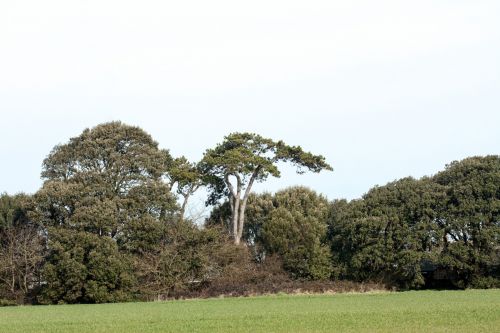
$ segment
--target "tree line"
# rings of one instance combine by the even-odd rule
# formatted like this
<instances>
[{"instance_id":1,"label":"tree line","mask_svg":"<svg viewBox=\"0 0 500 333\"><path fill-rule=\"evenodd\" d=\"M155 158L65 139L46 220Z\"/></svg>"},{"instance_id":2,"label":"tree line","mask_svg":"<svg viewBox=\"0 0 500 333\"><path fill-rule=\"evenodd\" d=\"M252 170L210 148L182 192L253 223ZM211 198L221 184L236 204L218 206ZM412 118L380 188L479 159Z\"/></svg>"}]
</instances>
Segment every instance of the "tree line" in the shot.
<instances>
[{"instance_id":1,"label":"tree line","mask_svg":"<svg viewBox=\"0 0 500 333\"><path fill-rule=\"evenodd\" d=\"M34 195L0 195L0 303L97 303L147 299L192 293L196 295L212 287L212 292L227 293L251 288L256 292L300 282L313 281L329 284L333 281L375 282L401 289L432 287L500 287L500 156L473 157L449 164L446 169L433 176L420 179L406 178L373 188L360 199L328 201L325 197L305 187L293 187L274 193L253 194L251 186L272 176L279 177L278 163L285 162L297 166L297 173L333 170L323 156L251 133L234 133L225 137L222 143L206 151L201 161L194 163L183 157L174 157L141 129L113 121L89 129L52 150L43 162L42 173L43 185ZM189 199L200 187L208 188L207 204L214 208L202 227L184 216Z\"/></svg>"}]
</instances>

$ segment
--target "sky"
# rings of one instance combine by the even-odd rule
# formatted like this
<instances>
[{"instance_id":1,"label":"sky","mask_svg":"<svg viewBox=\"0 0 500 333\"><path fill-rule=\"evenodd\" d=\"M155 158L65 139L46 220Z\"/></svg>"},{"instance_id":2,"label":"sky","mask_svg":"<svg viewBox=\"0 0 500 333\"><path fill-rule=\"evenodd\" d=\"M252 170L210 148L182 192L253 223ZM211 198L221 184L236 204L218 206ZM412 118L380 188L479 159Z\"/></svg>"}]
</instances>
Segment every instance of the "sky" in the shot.
<instances>
[{"instance_id":1,"label":"sky","mask_svg":"<svg viewBox=\"0 0 500 333\"><path fill-rule=\"evenodd\" d=\"M193 161L199 160L207 148L213 147L231 132L243 131L254 132L325 156L335 171L297 176L292 168L283 165L283 176L257 185L256 191L273 191L294 185L308 186L330 198L358 198L371 188L402 177L431 175L443 169L447 163L470 156L500 154L500 1L465 0L287 1L146 1L2 0L0 6L0 193L35 192L41 185L40 175L42 161L56 144L63 144L87 127L114 120L141 127L175 156L184 155Z\"/></svg>"}]
</instances>

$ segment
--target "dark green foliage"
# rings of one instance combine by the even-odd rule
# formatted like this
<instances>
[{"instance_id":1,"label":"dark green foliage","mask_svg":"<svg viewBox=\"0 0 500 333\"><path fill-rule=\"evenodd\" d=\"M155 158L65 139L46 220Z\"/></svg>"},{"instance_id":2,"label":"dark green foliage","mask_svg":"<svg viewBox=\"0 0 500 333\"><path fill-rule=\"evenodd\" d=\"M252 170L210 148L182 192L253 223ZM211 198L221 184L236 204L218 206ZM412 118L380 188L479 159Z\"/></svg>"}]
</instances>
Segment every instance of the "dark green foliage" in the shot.
<instances>
[{"instance_id":1,"label":"dark green foliage","mask_svg":"<svg viewBox=\"0 0 500 333\"><path fill-rule=\"evenodd\" d=\"M141 129L114 122L100 125L92 129L85 130L80 136L70 139L69 144L57 146L45 160L42 175L46 180L42 188L35 196L37 204L32 216L45 227L56 226L107 236L117 240L122 248L132 251L138 251L158 242L161 234L162 222L172 217L177 208L169 186L162 182L161 176L166 173L171 162L168 152L159 150L156 143Z\"/></svg>"},{"instance_id":2,"label":"dark green foliage","mask_svg":"<svg viewBox=\"0 0 500 333\"><path fill-rule=\"evenodd\" d=\"M360 200L351 202L339 201L333 203L330 220L330 238L332 242L332 252L343 276L353 278L357 280L379 280L405 288L413 288L423 286L424 282L420 267L422 260L431 256L433 249L439 246L438 230L434 224L437 214L436 208L442 195L442 189L427 179L416 180L412 178L406 178L371 190Z\"/></svg>"},{"instance_id":3,"label":"dark green foliage","mask_svg":"<svg viewBox=\"0 0 500 333\"><path fill-rule=\"evenodd\" d=\"M328 279L348 279L362 282L373 281L402 289L442 286L465 288L500 288L500 156L474 157L452 163L436 175L419 179L405 178L373 188L360 199L351 201L339 200L329 203L326 198L304 187L292 187L276 193L251 194L252 185L271 176L280 177L279 162L287 162L297 166L297 172L331 170L324 157L305 152L300 148L249 133L232 133L213 149L207 150L200 164L191 163L183 157L174 159L141 129L113 121L87 130L65 144L56 146L43 163L43 187L34 195L0 195L0 301L7 304L39 301L43 303L97 303L191 295L213 295L217 293L244 295L254 292L288 290L298 285L329 285ZM226 195L228 200L214 208L203 229L183 217L189 197L203 184L209 187L208 203L216 203ZM183 197L182 206L177 205L173 192ZM246 246L238 246L241 239Z\"/></svg>"},{"instance_id":4,"label":"dark green foliage","mask_svg":"<svg viewBox=\"0 0 500 333\"><path fill-rule=\"evenodd\" d=\"M256 177L256 181L263 181L270 176L279 177L281 174L276 164L278 162L289 162L298 168L298 173L303 173L304 168L314 172L319 172L325 169L332 170L331 166L327 164L324 157L320 155L316 155L303 151L301 147L297 146L288 146L282 141L274 141L256 134L250 133L233 133L225 137L224 141L213 149L207 150L202 162L202 168L207 175L212 175L223 181L226 175L240 174L248 181L257 168ZM212 194L216 197L217 190Z\"/></svg>"},{"instance_id":5,"label":"dark green foliage","mask_svg":"<svg viewBox=\"0 0 500 333\"><path fill-rule=\"evenodd\" d=\"M27 220L25 206L29 200L29 196L23 194L19 194L14 196L10 196L6 194L0 194L0 231L13 226L27 223L28 219Z\"/></svg>"},{"instance_id":6,"label":"dark green foliage","mask_svg":"<svg viewBox=\"0 0 500 333\"><path fill-rule=\"evenodd\" d=\"M172 159L167 151L158 150L158 145L151 137L140 128L126 125L119 122L109 122L84 131L81 135L70 139L69 143L56 146L43 163L42 177L46 179L66 181L74 178L78 183L89 184L93 186L101 185L103 190L111 190L115 193L123 193L138 183L142 183L161 176L171 163Z\"/></svg>"},{"instance_id":7,"label":"dark green foliage","mask_svg":"<svg viewBox=\"0 0 500 333\"><path fill-rule=\"evenodd\" d=\"M49 255L43 271L45 281L42 300L46 302L106 302L130 298L131 284L132 259L124 259L154 250L164 237L166 221L176 220L177 205L168 185L161 180L173 161L167 151L162 151L149 135L140 129L115 122L111 122L86 130L80 136L70 139L69 143L55 147L45 161L42 176L45 180L43 186L35 195L35 206L30 216L47 231L49 239Z\"/></svg>"},{"instance_id":8,"label":"dark green foliage","mask_svg":"<svg viewBox=\"0 0 500 333\"><path fill-rule=\"evenodd\" d=\"M328 211L328 202L325 198L306 188L300 187L294 187L276 193L273 200L275 209L270 214L267 221L262 226L262 236L264 247L269 254L278 253L283 259L284 268L294 277L317 280L329 278L331 274L331 263L329 247L325 244L327 226L326 219Z\"/></svg>"},{"instance_id":9,"label":"dark green foliage","mask_svg":"<svg viewBox=\"0 0 500 333\"><path fill-rule=\"evenodd\" d=\"M437 215L436 209L443 191L428 179L417 180L410 178L405 178L381 187L377 187L368 192L362 199L348 203L344 201L337 201L333 203L330 216L330 236L335 263L343 277L353 278L357 280L377 279L406 288L418 287L423 285L424 281L420 268L421 261L432 252L439 242L434 221Z\"/></svg>"},{"instance_id":10,"label":"dark green foliage","mask_svg":"<svg viewBox=\"0 0 500 333\"><path fill-rule=\"evenodd\" d=\"M274 195L266 193L259 195L251 195L249 199L247 221L243 238L258 261L265 261L266 256L277 254L282 260L284 269L294 277L316 280L329 278L332 272L329 247L325 244L327 227L326 220L328 209L328 201L313 191L303 187L294 187L278 192ZM222 225L227 228L231 226L228 222L230 215L227 203L215 209L207 223L211 225Z\"/></svg>"},{"instance_id":11,"label":"dark green foliage","mask_svg":"<svg viewBox=\"0 0 500 333\"><path fill-rule=\"evenodd\" d=\"M422 263L432 263L429 278L450 281L458 287L463 288L471 286L497 286L499 281L495 268L499 267L500 235L500 158L496 156L470 158L450 164L444 171L431 178L414 179L406 178L371 190L362 199L349 202L337 201L333 203L329 220L329 235L336 269L341 276L358 280L376 279L405 288L422 287L425 281L422 272Z\"/></svg>"},{"instance_id":12,"label":"dark green foliage","mask_svg":"<svg viewBox=\"0 0 500 333\"><path fill-rule=\"evenodd\" d=\"M269 193L264 193L260 194L251 194L249 198L249 203L247 207L246 215L247 221L245 225L244 236L245 240L252 250L257 261L260 261L264 259L266 255L266 248L262 233L264 224L268 221L272 211L276 208L273 200L274 196Z\"/></svg>"},{"instance_id":13,"label":"dark green foliage","mask_svg":"<svg viewBox=\"0 0 500 333\"><path fill-rule=\"evenodd\" d=\"M443 233L443 250L439 259L439 264L449 271L458 287L467 287L473 285L496 285L492 282L484 282L489 279L481 278L489 273L489 267L500 265L499 257L500 249L500 156L488 156L486 157L472 157L459 162L454 162L447 166L446 170L439 173L434 177L434 181L446 188L446 200L442 202L442 208L438 223Z\"/></svg>"},{"instance_id":14,"label":"dark green foliage","mask_svg":"<svg viewBox=\"0 0 500 333\"><path fill-rule=\"evenodd\" d=\"M130 258L120 253L115 241L108 237L102 237L88 232L71 230L60 228L49 228L50 237L49 244L50 251L43 269L43 274L46 285L39 299L40 303L98 303L122 301L130 298L129 292L134 285L134 279L131 269Z\"/></svg>"},{"instance_id":15,"label":"dark green foliage","mask_svg":"<svg viewBox=\"0 0 500 333\"><path fill-rule=\"evenodd\" d=\"M200 168L209 190L209 197L206 204L216 205L221 198L227 197L230 204L232 233L235 244L239 244L245 228L245 216L248 199L254 182L263 182L270 176L277 177L281 175L277 163L282 162L288 162L295 166L299 175L307 170L318 173L323 170L333 170L323 156L306 152L299 146L288 146L282 141L276 141L251 133L233 133L225 137L224 141L213 149L208 149L200 163Z\"/></svg>"}]
</instances>

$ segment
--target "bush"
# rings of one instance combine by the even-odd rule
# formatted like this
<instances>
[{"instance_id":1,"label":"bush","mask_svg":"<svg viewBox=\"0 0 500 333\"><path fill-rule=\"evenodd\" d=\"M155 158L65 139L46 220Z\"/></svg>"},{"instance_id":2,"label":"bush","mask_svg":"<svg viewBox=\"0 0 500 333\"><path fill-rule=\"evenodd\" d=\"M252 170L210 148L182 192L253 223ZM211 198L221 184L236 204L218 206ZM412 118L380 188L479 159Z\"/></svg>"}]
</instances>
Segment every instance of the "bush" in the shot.
<instances>
[{"instance_id":1,"label":"bush","mask_svg":"<svg viewBox=\"0 0 500 333\"><path fill-rule=\"evenodd\" d=\"M12 306L16 306L18 305L15 301L11 300L4 299L0 299L0 307Z\"/></svg>"},{"instance_id":2,"label":"bush","mask_svg":"<svg viewBox=\"0 0 500 333\"><path fill-rule=\"evenodd\" d=\"M39 298L40 303L48 304L65 303L100 303L124 301L131 298L130 293L134 281L132 273L130 260L124 255L118 252L117 242L108 237L101 237L90 233L71 230L60 229L51 231L49 244L50 252L42 271L43 277L46 282Z\"/></svg>"},{"instance_id":3,"label":"bush","mask_svg":"<svg viewBox=\"0 0 500 333\"><path fill-rule=\"evenodd\" d=\"M481 276L473 279L471 283L470 287L474 289L485 289L496 288L500 288L500 280L499 278L491 277L481 277Z\"/></svg>"}]
</instances>

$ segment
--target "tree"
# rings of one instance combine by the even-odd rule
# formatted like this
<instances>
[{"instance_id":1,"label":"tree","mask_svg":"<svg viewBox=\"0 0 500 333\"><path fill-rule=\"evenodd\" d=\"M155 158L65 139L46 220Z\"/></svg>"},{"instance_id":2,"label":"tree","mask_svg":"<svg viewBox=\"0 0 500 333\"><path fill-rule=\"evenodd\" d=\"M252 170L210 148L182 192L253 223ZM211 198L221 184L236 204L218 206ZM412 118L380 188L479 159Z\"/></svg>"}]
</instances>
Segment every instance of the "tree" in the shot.
<instances>
[{"instance_id":1,"label":"tree","mask_svg":"<svg viewBox=\"0 0 500 333\"><path fill-rule=\"evenodd\" d=\"M47 284L39 297L39 301L44 304L73 303L100 303L126 301L132 298L131 292L133 291L134 281L130 256L119 252L117 243L109 237L102 237L92 233L65 229L56 229L50 228L49 253L47 260L43 268L43 275Z\"/></svg>"},{"instance_id":2,"label":"tree","mask_svg":"<svg viewBox=\"0 0 500 333\"><path fill-rule=\"evenodd\" d=\"M412 178L405 178L370 190L361 200L354 200L348 203L344 200L336 201L332 204L329 222L329 235L332 245L332 252L334 259L334 265L342 277L358 280L380 280L405 289L419 287L425 283L420 267L423 259L427 257L431 257L440 249L440 242L439 231L434 222L437 216L439 203L443 196L442 189L427 178L416 180Z\"/></svg>"},{"instance_id":3,"label":"tree","mask_svg":"<svg viewBox=\"0 0 500 333\"><path fill-rule=\"evenodd\" d=\"M440 213L436 222L441 230L441 237L443 244L443 250L439 257L439 264L447 270L457 286L463 288L471 286L500 286L500 281L488 276L490 269L494 266L500 267L499 257L500 251L500 155L482 157L472 157L446 165L446 169L433 177L434 181L445 188L446 197L442 202Z\"/></svg>"},{"instance_id":4,"label":"tree","mask_svg":"<svg viewBox=\"0 0 500 333\"><path fill-rule=\"evenodd\" d=\"M293 187L276 193L273 199L274 207L267 219L262 225L261 236L264 248L268 254L279 254L283 261L284 269L296 278L304 278L314 280L327 279L332 275L330 250L326 242L327 225L326 220L329 207L327 199L304 187Z\"/></svg>"},{"instance_id":5,"label":"tree","mask_svg":"<svg viewBox=\"0 0 500 333\"><path fill-rule=\"evenodd\" d=\"M30 222L26 215L26 210L27 204L30 198L24 195L9 196L5 194L0 196L0 298L6 298L19 303L25 302L39 286L39 277L40 269L45 252L45 239L41 236L38 227Z\"/></svg>"},{"instance_id":6,"label":"tree","mask_svg":"<svg viewBox=\"0 0 500 333\"><path fill-rule=\"evenodd\" d=\"M262 237L262 228L264 224L268 220L271 213L275 208L273 200L273 194L267 192L259 194L251 193L249 197L246 209L244 229L242 239L249 246L253 253L255 260L260 261L264 260L265 254L264 243ZM231 214L231 209L228 201L224 201L223 203L214 207L205 222L205 226L211 227L216 226L221 227L228 235L232 234Z\"/></svg>"},{"instance_id":7,"label":"tree","mask_svg":"<svg viewBox=\"0 0 500 333\"><path fill-rule=\"evenodd\" d=\"M213 149L207 150L200 164L205 180L209 187L210 194L207 204L215 204L224 196L228 196L232 214L232 234L235 244L240 244L243 233L245 220L245 212L249 196L254 182L264 182L269 176L280 177L280 172L276 163L283 162L288 162L296 166L299 174L304 173L306 169L313 172L319 172L323 170L332 170L331 166L326 163L324 157L306 152L299 146L290 146L281 141L274 141L253 133L234 133L225 137L224 141Z\"/></svg>"},{"instance_id":8,"label":"tree","mask_svg":"<svg viewBox=\"0 0 500 333\"><path fill-rule=\"evenodd\" d=\"M203 184L203 179L200 168L198 164L189 162L183 155L182 157L174 159L172 164L169 169L167 176L169 180L169 186L172 188L176 187L176 192L183 198L179 215L180 215L180 220L183 220L188 202L190 198Z\"/></svg>"},{"instance_id":9,"label":"tree","mask_svg":"<svg viewBox=\"0 0 500 333\"><path fill-rule=\"evenodd\" d=\"M26 203L30 197L24 194L20 194L12 196L5 193L0 194L0 231L6 230L5 229L18 224L22 224L28 221L25 209Z\"/></svg>"},{"instance_id":10,"label":"tree","mask_svg":"<svg viewBox=\"0 0 500 333\"><path fill-rule=\"evenodd\" d=\"M276 208L275 196L267 192L259 194L251 194L249 198L245 214L245 222L243 235L243 239L249 247L253 254L254 258L257 262L263 262L266 258L268 250L266 247L266 243L263 234L264 226L269 220L271 214Z\"/></svg>"},{"instance_id":11,"label":"tree","mask_svg":"<svg viewBox=\"0 0 500 333\"><path fill-rule=\"evenodd\" d=\"M331 260L330 251L326 241L327 231L327 217L329 209L328 199L305 187L292 187L278 192L273 195L269 193L251 194L248 201L243 237L256 262L265 263L270 256L276 256L283 264L283 269L295 278L310 279L315 280L328 278L331 274ZM215 207L205 225L210 226L222 226L225 230L230 230L229 222L231 214L229 205L226 201L223 205Z\"/></svg>"},{"instance_id":12,"label":"tree","mask_svg":"<svg viewBox=\"0 0 500 333\"><path fill-rule=\"evenodd\" d=\"M162 176L167 172L172 160L167 151L161 150L151 136L139 128L126 125L119 122L112 122L99 125L94 128L84 130L81 135L70 139L69 143L56 146L43 163L42 177L45 181L42 187L35 195L36 209L32 216L44 227L63 227L110 237L116 240L122 249L140 250L159 237L165 221L173 217L177 212L177 205L168 185L162 181Z\"/></svg>"},{"instance_id":13,"label":"tree","mask_svg":"<svg viewBox=\"0 0 500 333\"><path fill-rule=\"evenodd\" d=\"M68 143L56 146L43 163L42 177L45 181L42 187L35 195L35 208L31 213L31 219L39 223L49 238L49 252L43 272L45 280L44 300L51 302L104 302L124 298L123 293L130 292L129 277L122 277L130 272L132 263L129 256L138 256L155 248L164 236L167 221L177 220L178 207L168 185L162 179L173 162L167 150L159 150L157 143L141 129L116 122L111 122L87 129L80 135L70 139ZM68 281L73 281L77 292L66 291Z\"/></svg>"}]
</instances>

